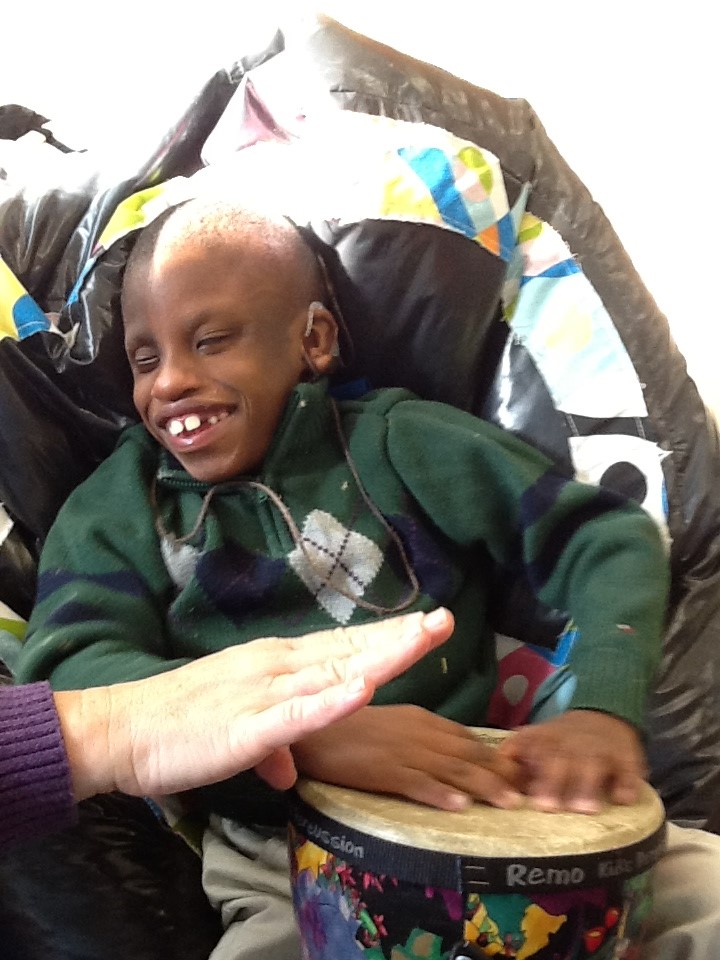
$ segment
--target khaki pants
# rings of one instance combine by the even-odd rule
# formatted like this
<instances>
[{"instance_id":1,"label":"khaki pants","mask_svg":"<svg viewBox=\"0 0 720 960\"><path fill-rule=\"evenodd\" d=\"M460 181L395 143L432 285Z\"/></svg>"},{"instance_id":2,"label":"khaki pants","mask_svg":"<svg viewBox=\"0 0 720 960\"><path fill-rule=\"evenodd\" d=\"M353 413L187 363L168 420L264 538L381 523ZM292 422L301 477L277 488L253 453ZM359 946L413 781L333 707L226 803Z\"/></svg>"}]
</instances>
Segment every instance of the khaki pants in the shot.
<instances>
[{"instance_id":1,"label":"khaki pants","mask_svg":"<svg viewBox=\"0 0 720 960\"><path fill-rule=\"evenodd\" d=\"M211 817L210 825L203 836L203 886L212 906L220 912L225 933L208 960L301 960L300 936L294 918L291 896L286 835L265 837L230 820Z\"/></svg>"},{"instance_id":2,"label":"khaki pants","mask_svg":"<svg viewBox=\"0 0 720 960\"><path fill-rule=\"evenodd\" d=\"M693 829L683 828L670 824L668 830L668 850L653 870L653 907L650 920L649 937L640 954L641 960L720 960L720 836Z\"/></svg>"}]
</instances>

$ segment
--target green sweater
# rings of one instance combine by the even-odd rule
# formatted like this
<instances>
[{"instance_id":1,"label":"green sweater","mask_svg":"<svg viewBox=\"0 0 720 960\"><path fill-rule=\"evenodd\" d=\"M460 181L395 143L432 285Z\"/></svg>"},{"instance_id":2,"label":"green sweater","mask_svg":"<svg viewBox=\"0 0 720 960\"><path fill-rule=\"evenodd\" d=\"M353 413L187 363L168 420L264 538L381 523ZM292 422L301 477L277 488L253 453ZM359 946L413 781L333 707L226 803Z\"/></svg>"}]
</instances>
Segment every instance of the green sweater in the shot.
<instances>
[{"instance_id":1,"label":"green sweater","mask_svg":"<svg viewBox=\"0 0 720 960\"><path fill-rule=\"evenodd\" d=\"M37 600L20 666L20 680L49 679L55 688L67 689L144 677L230 645L262 636L291 635L365 621L378 615L354 603L353 596L391 608L409 596L408 572L387 530L362 497L343 452L324 383L300 385L294 392L255 486L242 480L215 486L204 520L188 542L175 547L155 530L159 510L164 531L185 537L195 525L209 487L193 479L139 425L126 431L113 455L69 497L49 535L41 559ZM580 630L570 664L578 680L571 706L608 711L641 726L646 698L659 657L668 578L668 564L655 523L640 507L598 488L563 478L543 455L511 435L464 412L392 388L338 404L349 453L369 498L399 535L421 586L410 610L448 606L457 618L454 635L444 646L376 692L375 703L416 703L465 724L482 724L495 679L495 647L486 614L489 572L524 573L542 602L569 613ZM297 544L273 493L280 497L301 535L313 566ZM325 582L330 575L351 598L340 595Z\"/></svg>"}]
</instances>

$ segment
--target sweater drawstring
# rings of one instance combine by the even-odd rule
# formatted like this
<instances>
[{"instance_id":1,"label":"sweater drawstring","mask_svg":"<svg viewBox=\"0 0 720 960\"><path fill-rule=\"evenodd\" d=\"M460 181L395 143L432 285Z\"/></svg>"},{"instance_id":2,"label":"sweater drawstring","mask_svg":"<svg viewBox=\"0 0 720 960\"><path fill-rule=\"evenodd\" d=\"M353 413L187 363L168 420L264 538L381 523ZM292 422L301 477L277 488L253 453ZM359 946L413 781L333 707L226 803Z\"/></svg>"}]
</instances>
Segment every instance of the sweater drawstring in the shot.
<instances>
[{"instance_id":1,"label":"sweater drawstring","mask_svg":"<svg viewBox=\"0 0 720 960\"><path fill-rule=\"evenodd\" d=\"M192 541L202 527L214 495L219 492L224 493L249 487L257 489L266 495L276 508L284 520L294 544L302 553L308 565L320 582L322 588L329 588L363 609L379 615L399 613L413 604L420 594L420 584L400 537L378 508L364 489L351 455L343 430L337 405L331 397L331 404L336 428L346 462L362 499L371 513L380 523L396 547L410 586L406 597L396 604L388 607L373 603L331 582L331 578L318 564L309 552L304 539L286 504L274 490L260 481L246 480L231 481L213 486L205 493L198 516L190 532L181 537L177 537L165 528L157 501L157 477L153 478L150 495L151 503L155 513L155 528L160 538L166 540L173 549Z\"/></svg>"}]
</instances>

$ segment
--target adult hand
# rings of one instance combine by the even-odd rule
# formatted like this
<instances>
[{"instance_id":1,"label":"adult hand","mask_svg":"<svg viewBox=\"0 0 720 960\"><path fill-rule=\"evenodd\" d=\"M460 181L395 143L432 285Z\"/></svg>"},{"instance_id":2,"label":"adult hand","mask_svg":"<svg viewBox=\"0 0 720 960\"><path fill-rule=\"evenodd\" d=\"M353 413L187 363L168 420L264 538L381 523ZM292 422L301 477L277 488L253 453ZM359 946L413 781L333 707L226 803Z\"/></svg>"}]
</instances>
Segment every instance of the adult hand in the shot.
<instances>
[{"instance_id":1,"label":"adult hand","mask_svg":"<svg viewBox=\"0 0 720 960\"><path fill-rule=\"evenodd\" d=\"M451 613L441 608L429 614L415 613L358 627L329 630L294 638L268 638L233 647L148 679L87 690L54 693L69 760L76 800L115 789L134 795L164 795L216 782L254 766L271 785L283 790L291 786L297 776L287 744L345 716L368 703L376 687L400 673L450 636L454 623Z\"/></svg>"},{"instance_id":2,"label":"adult hand","mask_svg":"<svg viewBox=\"0 0 720 960\"><path fill-rule=\"evenodd\" d=\"M521 771L518 764L480 741L468 728L416 706L401 705L397 706L368 706L349 717L296 743L292 750L298 770L307 776L346 787L397 795L446 810L458 810L469 806L473 799L484 800L500 807L513 808L521 803L521 796L515 786Z\"/></svg>"},{"instance_id":3,"label":"adult hand","mask_svg":"<svg viewBox=\"0 0 720 960\"><path fill-rule=\"evenodd\" d=\"M573 710L545 722L520 728L498 747L499 754L521 765L524 771L523 791L528 794L530 806L547 811L568 810L583 813L596 813L605 799L620 804L631 804L638 799L642 782L647 773L646 761L638 733L632 725L617 717L592 710Z\"/></svg>"}]
</instances>

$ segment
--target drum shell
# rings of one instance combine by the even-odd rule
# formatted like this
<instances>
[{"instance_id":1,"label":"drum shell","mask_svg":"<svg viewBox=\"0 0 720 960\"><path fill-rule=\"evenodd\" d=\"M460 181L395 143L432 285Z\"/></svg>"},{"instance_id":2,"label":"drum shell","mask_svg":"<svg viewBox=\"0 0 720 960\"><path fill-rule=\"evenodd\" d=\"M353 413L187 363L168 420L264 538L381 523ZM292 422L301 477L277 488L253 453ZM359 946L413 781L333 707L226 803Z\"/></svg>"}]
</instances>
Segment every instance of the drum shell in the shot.
<instances>
[{"instance_id":1,"label":"drum shell","mask_svg":"<svg viewBox=\"0 0 720 960\"><path fill-rule=\"evenodd\" d=\"M573 834L572 822L590 822L580 814L531 814L533 831L538 817L560 831L570 823L570 837L556 839L554 852L539 856L542 840L528 857L510 842L505 856L498 848L496 827L470 840L452 829L460 814L446 814L393 798L381 798L301 780L292 802L289 842L294 907L301 932L305 960L381 960L444 959L452 947L466 939L484 956L521 956L526 960L555 960L558 956L585 960L626 956L629 946L641 941L644 922L651 908L651 867L664 848L664 814L651 788L638 812L633 838L600 850L592 839L587 850ZM437 824L449 818L448 851L439 849ZM428 824L426 838L411 825L422 822L425 810ZM476 815L494 817L492 809L475 804ZM503 816L527 816L523 811L498 811ZM355 807L357 816L342 813ZM493 853L482 853L485 842ZM378 810L385 824L378 827Z\"/></svg>"}]
</instances>

